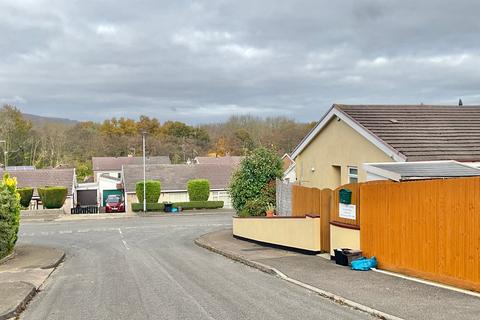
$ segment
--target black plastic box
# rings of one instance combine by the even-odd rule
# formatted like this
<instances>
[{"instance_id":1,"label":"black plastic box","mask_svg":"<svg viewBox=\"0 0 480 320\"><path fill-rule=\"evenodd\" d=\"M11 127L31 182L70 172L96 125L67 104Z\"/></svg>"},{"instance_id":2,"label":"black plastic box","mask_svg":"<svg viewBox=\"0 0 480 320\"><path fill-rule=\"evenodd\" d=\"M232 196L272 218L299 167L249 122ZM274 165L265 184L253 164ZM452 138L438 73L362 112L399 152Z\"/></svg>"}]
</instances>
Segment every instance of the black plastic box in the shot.
<instances>
[{"instance_id":1,"label":"black plastic box","mask_svg":"<svg viewBox=\"0 0 480 320\"><path fill-rule=\"evenodd\" d=\"M344 266L350 266L352 261L353 261L362 257L362 251L358 250L355 250L347 248L342 248L338 249L334 249L335 256L335 260L336 264Z\"/></svg>"}]
</instances>

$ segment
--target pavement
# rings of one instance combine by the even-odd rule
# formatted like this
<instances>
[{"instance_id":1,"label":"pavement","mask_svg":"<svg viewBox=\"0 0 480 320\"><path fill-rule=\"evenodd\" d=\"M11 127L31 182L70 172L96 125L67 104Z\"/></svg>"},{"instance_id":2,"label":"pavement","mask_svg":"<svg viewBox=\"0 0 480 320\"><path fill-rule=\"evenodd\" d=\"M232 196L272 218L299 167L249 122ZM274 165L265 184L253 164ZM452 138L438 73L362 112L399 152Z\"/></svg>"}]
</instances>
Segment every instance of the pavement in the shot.
<instances>
[{"instance_id":1,"label":"pavement","mask_svg":"<svg viewBox=\"0 0 480 320\"><path fill-rule=\"evenodd\" d=\"M35 245L17 245L13 256L0 265L0 320L12 318L19 314L40 288L44 282L58 265L62 262L64 255L63 250L47 247Z\"/></svg>"},{"instance_id":2,"label":"pavement","mask_svg":"<svg viewBox=\"0 0 480 320\"><path fill-rule=\"evenodd\" d=\"M233 237L231 229L225 229L204 235L197 239L196 244L268 273L278 275L283 279L310 289L314 292L337 301L366 311L382 318L395 319L478 319L480 315L480 298L474 296L373 271L364 272L360 271L353 271L346 267L340 266L329 260L313 255L308 255L263 245L255 242L242 240Z\"/></svg>"},{"instance_id":3,"label":"pavement","mask_svg":"<svg viewBox=\"0 0 480 320\"><path fill-rule=\"evenodd\" d=\"M20 317L25 320L42 319L241 319L371 319L370 315L319 297L310 291L239 263L230 260L195 245L193 241L203 234L231 227L231 213L220 213L215 215L176 215L157 217L136 217L125 219L84 220L72 221L56 221L40 223L22 223L19 237L19 243L58 247L66 251L66 259L42 286L42 290L34 297Z\"/></svg>"},{"instance_id":4,"label":"pavement","mask_svg":"<svg viewBox=\"0 0 480 320\"><path fill-rule=\"evenodd\" d=\"M146 217L157 217L180 216L205 215L230 214L232 217L235 213L235 211L231 209L211 209L207 210L188 210L176 213L154 212L150 212L144 213L140 212L114 213L83 214L65 214L59 210L43 211L40 213L36 213L36 211L22 211L21 220L25 222L40 222L63 221L95 220L110 219L120 219L131 218L139 216Z\"/></svg>"}]
</instances>

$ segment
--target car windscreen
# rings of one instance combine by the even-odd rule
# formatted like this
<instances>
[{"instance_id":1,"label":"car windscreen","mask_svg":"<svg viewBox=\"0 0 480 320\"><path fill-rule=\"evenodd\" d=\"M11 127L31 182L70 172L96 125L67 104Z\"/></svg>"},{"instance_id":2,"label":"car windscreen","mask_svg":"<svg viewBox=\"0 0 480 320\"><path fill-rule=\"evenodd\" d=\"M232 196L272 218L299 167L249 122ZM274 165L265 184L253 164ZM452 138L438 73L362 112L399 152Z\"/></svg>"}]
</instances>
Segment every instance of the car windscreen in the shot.
<instances>
[{"instance_id":1,"label":"car windscreen","mask_svg":"<svg viewBox=\"0 0 480 320\"><path fill-rule=\"evenodd\" d=\"M106 201L108 203L116 203L120 202L120 198L118 197L108 197Z\"/></svg>"}]
</instances>

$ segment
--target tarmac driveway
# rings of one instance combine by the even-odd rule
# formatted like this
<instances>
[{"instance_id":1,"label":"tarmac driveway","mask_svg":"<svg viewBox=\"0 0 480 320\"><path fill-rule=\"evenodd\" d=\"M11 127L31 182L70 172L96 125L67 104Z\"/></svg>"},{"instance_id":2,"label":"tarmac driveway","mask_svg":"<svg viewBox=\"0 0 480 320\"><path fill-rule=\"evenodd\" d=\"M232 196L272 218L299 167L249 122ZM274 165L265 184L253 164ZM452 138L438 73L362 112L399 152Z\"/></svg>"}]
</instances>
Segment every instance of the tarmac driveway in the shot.
<instances>
[{"instance_id":1,"label":"tarmac driveway","mask_svg":"<svg viewBox=\"0 0 480 320\"><path fill-rule=\"evenodd\" d=\"M66 251L66 260L45 283L43 289L28 306L20 319L363 319L370 318L366 314L334 303L306 290L259 271L235 262L196 246L193 241L202 234L231 226L231 214L218 215L154 217L60 222L22 223L19 243L46 245L60 247Z\"/></svg>"}]
</instances>

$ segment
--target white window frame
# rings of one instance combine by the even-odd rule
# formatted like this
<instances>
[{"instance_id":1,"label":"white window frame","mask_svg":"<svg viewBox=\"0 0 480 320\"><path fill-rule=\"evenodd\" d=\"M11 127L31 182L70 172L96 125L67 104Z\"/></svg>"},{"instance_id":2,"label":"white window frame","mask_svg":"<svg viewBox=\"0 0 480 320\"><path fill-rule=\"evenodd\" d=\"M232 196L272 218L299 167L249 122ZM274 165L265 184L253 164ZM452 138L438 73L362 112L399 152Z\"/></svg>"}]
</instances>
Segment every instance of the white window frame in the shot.
<instances>
[{"instance_id":1,"label":"white window frame","mask_svg":"<svg viewBox=\"0 0 480 320\"><path fill-rule=\"evenodd\" d=\"M349 166L347 167L348 173L348 183L354 183L350 180L353 179L351 178L356 179L356 183L358 183L358 167L356 166ZM356 173L352 173L351 170L352 169L356 170Z\"/></svg>"}]
</instances>

